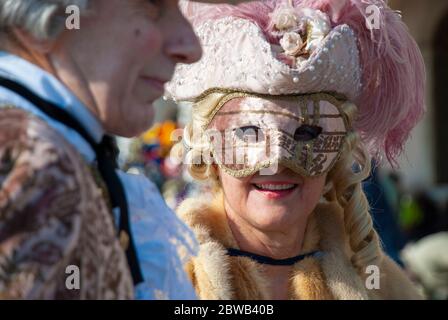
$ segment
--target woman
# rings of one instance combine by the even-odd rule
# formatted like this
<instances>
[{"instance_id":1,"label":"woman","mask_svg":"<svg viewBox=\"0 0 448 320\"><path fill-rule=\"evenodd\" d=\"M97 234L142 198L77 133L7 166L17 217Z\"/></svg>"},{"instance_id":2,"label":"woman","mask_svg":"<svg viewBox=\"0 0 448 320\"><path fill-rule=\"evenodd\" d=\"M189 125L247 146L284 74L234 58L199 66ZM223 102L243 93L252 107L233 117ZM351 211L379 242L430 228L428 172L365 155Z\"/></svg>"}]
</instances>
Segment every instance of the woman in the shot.
<instances>
[{"instance_id":1,"label":"woman","mask_svg":"<svg viewBox=\"0 0 448 320\"><path fill-rule=\"evenodd\" d=\"M80 299L167 298L189 299L196 298L193 289L182 269L182 262L176 251L182 248L186 257L195 253L195 238L167 207L154 184L143 178L116 171L116 153L111 135L130 137L140 134L151 124L153 116L152 103L162 95L164 83L171 78L176 63L191 63L199 60L201 49L192 29L179 10L177 0L146 1L98 0L1 0L0 6L0 128L0 298L55 299L67 298ZM73 22L73 16L64 13L74 5L80 10L80 29L65 29L66 21Z\"/></svg>"},{"instance_id":2,"label":"woman","mask_svg":"<svg viewBox=\"0 0 448 320\"><path fill-rule=\"evenodd\" d=\"M421 54L398 15L382 1L352 1L328 1L258 1L237 6L184 6L204 47L204 57L196 64L179 66L167 90L175 100L193 102L192 123L185 129L184 143L189 172L197 179L207 179L215 184L214 192L185 200L178 209L179 215L193 228L200 243L200 253L185 266L198 295L201 299L412 299L419 298L411 283L397 265L383 253L369 213L369 206L361 186L370 171L369 153L375 155L383 151L392 162L423 112L424 70ZM367 29L365 15L370 4L379 7L380 29Z\"/></svg>"}]
</instances>

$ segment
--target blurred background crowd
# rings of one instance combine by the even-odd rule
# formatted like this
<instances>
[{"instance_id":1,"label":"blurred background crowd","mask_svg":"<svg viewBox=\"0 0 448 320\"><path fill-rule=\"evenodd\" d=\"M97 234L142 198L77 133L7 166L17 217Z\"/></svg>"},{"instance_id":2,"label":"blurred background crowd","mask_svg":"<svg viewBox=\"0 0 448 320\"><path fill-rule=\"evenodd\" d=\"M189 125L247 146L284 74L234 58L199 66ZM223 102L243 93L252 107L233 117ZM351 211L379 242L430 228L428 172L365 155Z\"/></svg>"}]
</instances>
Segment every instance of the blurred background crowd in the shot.
<instances>
[{"instance_id":1,"label":"blurred background crowd","mask_svg":"<svg viewBox=\"0 0 448 320\"><path fill-rule=\"evenodd\" d=\"M363 184L369 200L376 229L380 235L385 251L405 269L429 299L448 299L448 130L445 125L448 120L448 89L448 0L390 0L391 8L401 11L403 18L420 47L424 56L427 70L427 113L414 132L400 160L399 169L393 169L387 165L386 161L380 164L374 163L371 177ZM191 111L188 105L178 105L173 102L161 100L156 103L157 116L154 125L138 139L120 139L121 164L127 171L145 174L159 187L169 206L174 209L182 199L191 194L200 195L202 189L208 186L195 184L182 167L169 156L178 134L189 120Z\"/></svg>"}]
</instances>

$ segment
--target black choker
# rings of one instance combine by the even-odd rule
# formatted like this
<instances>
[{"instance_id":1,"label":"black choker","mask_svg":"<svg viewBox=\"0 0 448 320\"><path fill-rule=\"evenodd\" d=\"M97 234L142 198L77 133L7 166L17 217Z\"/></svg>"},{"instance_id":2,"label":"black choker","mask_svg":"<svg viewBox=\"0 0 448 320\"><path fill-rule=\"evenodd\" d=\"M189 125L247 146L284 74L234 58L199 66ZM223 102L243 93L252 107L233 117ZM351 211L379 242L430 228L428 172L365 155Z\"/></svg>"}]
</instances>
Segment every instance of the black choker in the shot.
<instances>
[{"instance_id":1,"label":"black choker","mask_svg":"<svg viewBox=\"0 0 448 320\"><path fill-rule=\"evenodd\" d=\"M289 258L283 259L276 259L265 256L255 254L237 249L231 248L227 248L227 256L240 257L246 257L251 259L261 264L273 265L282 266L288 266L293 265L298 262L308 257L320 257L323 253L320 251L315 251L304 254Z\"/></svg>"}]
</instances>

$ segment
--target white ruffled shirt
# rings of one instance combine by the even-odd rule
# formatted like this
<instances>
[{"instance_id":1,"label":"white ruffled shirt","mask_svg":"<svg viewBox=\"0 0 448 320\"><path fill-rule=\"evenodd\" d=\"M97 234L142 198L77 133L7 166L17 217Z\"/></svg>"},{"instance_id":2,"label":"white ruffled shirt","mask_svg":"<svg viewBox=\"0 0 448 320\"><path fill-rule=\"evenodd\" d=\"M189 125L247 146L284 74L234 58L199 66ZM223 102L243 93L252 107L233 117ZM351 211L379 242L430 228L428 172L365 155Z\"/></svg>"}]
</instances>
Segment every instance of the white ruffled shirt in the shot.
<instances>
[{"instance_id":1,"label":"white ruffled shirt","mask_svg":"<svg viewBox=\"0 0 448 320\"><path fill-rule=\"evenodd\" d=\"M156 186L144 176L128 174L122 171L116 170L123 184L128 202L132 233L134 238L138 258L144 281L135 287L135 298L140 299L177 299L184 300L197 299L193 287L183 269L183 265L189 258L197 253L198 245L192 232L174 213L166 204ZM0 76L17 81L43 98L55 104L68 112L79 121L97 142L101 141L104 131L101 125L89 110L60 82L53 76L36 66L14 55L0 51ZM64 136L66 140L73 144L89 164L95 160L95 153L87 142L75 131L47 116L36 107L25 99L5 88L0 87L0 106L9 104L19 107L41 118ZM116 225L119 220L119 211L114 213Z\"/></svg>"}]
</instances>

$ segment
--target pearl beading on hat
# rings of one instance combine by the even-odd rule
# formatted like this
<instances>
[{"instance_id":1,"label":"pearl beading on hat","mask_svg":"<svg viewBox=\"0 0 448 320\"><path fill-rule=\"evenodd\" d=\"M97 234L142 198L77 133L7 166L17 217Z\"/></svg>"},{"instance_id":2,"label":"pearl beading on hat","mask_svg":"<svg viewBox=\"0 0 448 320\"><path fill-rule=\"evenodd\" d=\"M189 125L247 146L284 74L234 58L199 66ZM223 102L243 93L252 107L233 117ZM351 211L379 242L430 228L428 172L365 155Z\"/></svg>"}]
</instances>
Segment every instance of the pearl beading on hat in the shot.
<instances>
[{"instance_id":1,"label":"pearl beading on hat","mask_svg":"<svg viewBox=\"0 0 448 320\"><path fill-rule=\"evenodd\" d=\"M306 61L294 68L277 59L272 49L272 45L267 41L259 27L251 21L233 17L226 17L221 19L205 22L196 29L197 34L203 46L203 56L199 62L189 65L182 64L177 66L173 79L166 87L167 95L176 100L192 100L208 89L216 87L273 95L314 93L315 92L336 92L344 95L353 101L361 91L361 71L357 41L354 31L347 25L336 26L323 40Z\"/></svg>"}]
</instances>

